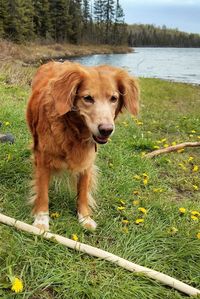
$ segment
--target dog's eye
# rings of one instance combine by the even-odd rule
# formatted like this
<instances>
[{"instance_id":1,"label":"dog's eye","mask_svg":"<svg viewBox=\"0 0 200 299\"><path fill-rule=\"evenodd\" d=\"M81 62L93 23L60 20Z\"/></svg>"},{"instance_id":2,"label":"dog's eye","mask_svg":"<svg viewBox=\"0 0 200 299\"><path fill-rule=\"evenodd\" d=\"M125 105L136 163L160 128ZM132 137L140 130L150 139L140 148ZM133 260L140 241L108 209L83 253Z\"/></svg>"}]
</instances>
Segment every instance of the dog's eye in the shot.
<instances>
[{"instance_id":1,"label":"dog's eye","mask_svg":"<svg viewBox=\"0 0 200 299\"><path fill-rule=\"evenodd\" d=\"M111 102L113 103L117 102L118 98L117 97L113 95L110 99Z\"/></svg>"},{"instance_id":2,"label":"dog's eye","mask_svg":"<svg viewBox=\"0 0 200 299\"><path fill-rule=\"evenodd\" d=\"M83 97L84 101L88 103L92 103L93 105L94 101L94 98L93 100L92 96L88 95Z\"/></svg>"}]
</instances>

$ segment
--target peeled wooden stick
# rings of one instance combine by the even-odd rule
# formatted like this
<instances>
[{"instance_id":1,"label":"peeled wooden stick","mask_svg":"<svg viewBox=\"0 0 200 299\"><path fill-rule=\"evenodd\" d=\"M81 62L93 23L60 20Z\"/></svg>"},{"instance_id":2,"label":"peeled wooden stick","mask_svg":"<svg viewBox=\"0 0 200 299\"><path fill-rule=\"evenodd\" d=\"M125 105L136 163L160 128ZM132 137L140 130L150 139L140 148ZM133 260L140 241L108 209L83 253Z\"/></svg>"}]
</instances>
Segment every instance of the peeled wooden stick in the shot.
<instances>
[{"instance_id":1,"label":"peeled wooden stick","mask_svg":"<svg viewBox=\"0 0 200 299\"><path fill-rule=\"evenodd\" d=\"M176 289L188 295L196 295L200 294L200 290L192 287L182 282L167 275L136 264L103 250L78 242L72 240L56 234L48 232L43 233L41 230L33 226L17 220L13 218L7 216L0 213L0 222L1 222L7 225L12 226L20 230L38 235L42 235L46 239L54 241L56 240L59 243L65 245L65 246L90 255L109 261L130 271L133 272L141 273L164 284Z\"/></svg>"},{"instance_id":2,"label":"peeled wooden stick","mask_svg":"<svg viewBox=\"0 0 200 299\"><path fill-rule=\"evenodd\" d=\"M161 154L166 153L172 152L175 151L182 149L186 147L196 147L200 146L200 142L186 142L179 144L156 150L153 151L145 155L145 157L152 158Z\"/></svg>"}]
</instances>

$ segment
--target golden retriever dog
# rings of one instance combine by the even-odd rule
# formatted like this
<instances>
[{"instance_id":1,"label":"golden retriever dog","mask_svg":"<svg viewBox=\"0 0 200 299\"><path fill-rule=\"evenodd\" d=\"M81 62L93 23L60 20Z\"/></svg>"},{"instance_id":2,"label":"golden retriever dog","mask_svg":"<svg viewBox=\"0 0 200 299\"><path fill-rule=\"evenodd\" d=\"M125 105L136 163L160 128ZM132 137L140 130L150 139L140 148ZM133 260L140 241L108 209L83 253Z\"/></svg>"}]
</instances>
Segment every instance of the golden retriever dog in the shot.
<instances>
[{"instance_id":1,"label":"golden retriever dog","mask_svg":"<svg viewBox=\"0 0 200 299\"><path fill-rule=\"evenodd\" d=\"M97 144L106 144L109 138L113 133L115 129L114 122L119 113L126 109L133 115L137 114L139 91L137 81L122 69L106 65L91 67L87 67L76 63L68 62L61 63L57 62L49 62L39 68L32 82L32 94L29 100L27 110L27 120L33 139L33 152L35 169L34 172L34 196L33 205L34 225L42 230L49 230L49 224L48 189L51 176L61 171L68 171L76 177L77 183L77 211L79 222L87 229L94 230L97 224L91 217L91 211L90 206L93 201L91 193L95 175L95 166L94 164L97 151Z\"/></svg>"}]
</instances>

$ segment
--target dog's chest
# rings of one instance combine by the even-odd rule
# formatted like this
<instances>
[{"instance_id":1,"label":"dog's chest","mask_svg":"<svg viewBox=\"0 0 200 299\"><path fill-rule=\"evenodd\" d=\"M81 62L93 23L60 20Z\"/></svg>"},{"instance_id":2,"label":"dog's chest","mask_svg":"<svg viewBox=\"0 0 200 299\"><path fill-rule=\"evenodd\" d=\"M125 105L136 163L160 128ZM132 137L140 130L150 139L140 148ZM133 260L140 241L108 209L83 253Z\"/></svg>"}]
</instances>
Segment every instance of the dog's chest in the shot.
<instances>
[{"instance_id":1,"label":"dog's chest","mask_svg":"<svg viewBox=\"0 0 200 299\"><path fill-rule=\"evenodd\" d=\"M93 145L84 146L75 144L70 146L66 153L64 161L65 167L69 170L73 172L81 172L88 168L92 166L95 160L96 155L95 146Z\"/></svg>"}]
</instances>

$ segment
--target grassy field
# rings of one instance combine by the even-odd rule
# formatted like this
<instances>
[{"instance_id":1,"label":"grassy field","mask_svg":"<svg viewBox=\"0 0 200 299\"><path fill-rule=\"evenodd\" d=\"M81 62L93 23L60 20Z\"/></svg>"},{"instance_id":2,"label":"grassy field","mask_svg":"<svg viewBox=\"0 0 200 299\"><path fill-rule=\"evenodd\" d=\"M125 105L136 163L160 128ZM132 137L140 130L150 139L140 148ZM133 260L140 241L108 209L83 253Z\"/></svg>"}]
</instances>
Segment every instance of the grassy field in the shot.
<instances>
[{"instance_id":1,"label":"grassy field","mask_svg":"<svg viewBox=\"0 0 200 299\"><path fill-rule=\"evenodd\" d=\"M200 218L196 212L200 212L200 161L199 148L163 155L151 160L144 157L144 153L168 144L200 140L199 116L200 98L200 87L183 84L179 84L153 79L140 79L142 93L141 110L138 120L128 115L121 116L117 123L117 129L111 141L106 146L99 146L97 164L101 170L98 191L96 195L99 205L94 217L99 226L94 233L85 232L77 222L75 207L74 194L65 188L64 179L61 184L53 183L50 190L51 231L70 238L75 233L80 241L104 249L139 264L165 273L200 289ZM143 276L131 273L107 262L67 249L62 246L0 224L0 298L59 299L71 298L108 299L179 299L188 297L179 292L161 285L157 282ZM29 77L19 86L16 80L12 81L10 74L0 73L0 120L3 124L1 132L11 132L16 138L14 145L0 144L0 212L31 224L30 208L27 204L32 170L30 158L30 138L25 121L25 109L29 93L28 83L33 70L26 71ZM15 276L22 280L24 286L22 293L16 294L11 290L11 279ZM179 208L186 208L185 213L180 213ZM140 224L136 224L136 219L143 219Z\"/></svg>"}]
</instances>

